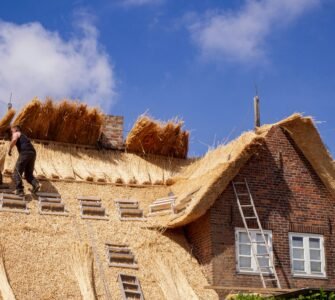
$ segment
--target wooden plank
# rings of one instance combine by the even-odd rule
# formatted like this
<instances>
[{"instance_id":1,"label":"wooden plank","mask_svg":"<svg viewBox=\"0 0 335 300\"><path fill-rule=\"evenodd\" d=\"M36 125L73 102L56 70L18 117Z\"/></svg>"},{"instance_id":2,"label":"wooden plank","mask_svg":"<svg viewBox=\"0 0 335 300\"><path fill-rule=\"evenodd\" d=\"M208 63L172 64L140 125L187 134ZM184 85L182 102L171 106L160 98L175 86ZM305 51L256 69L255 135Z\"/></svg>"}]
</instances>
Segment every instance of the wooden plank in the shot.
<instances>
[{"instance_id":1,"label":"wooden plank","mask_svg":"<svg viewBox=\"0 0 335 300\"><path fill-rule=\"evenodd\" d=\"M122 208L121 210L120 208L120 212L123 216L123 214L129 214L133 215L136 214L134 215L139 214L143 214L143 210L141 209L126 209Z\"/></svg>"},{"instance_id":2,"label":"wooden plank","mask_svg":"<svg viewBox=\"0 0 335 300\"><path fill-rule=\"evenodd\" d=\"M47 215L62 216L69 216L69 213L68 212L64 212L48 211L41 211L40 209L39 213L42 215Z\"/></svg>"},{"instance_id":3,"label":"wooden plank","mask_svg":"<svg viewBox=\"0 0 335 300\"><path fill-rule=\"evenodd\" d=\"M30 213L28 209L12 209L6 208L2 208L1 207L0 212L7 212L16 213L20 213L29 214Z\"/></svg>"},{"instance_id":4,"label":"wooden plank","mask_svg":"<svg viewBox=\"0 0 335 300\"><path fill-rule=\"evenodd\" d=\"M128 199L115 199L114 202L117 203L138 203L138 200Z\"/></svg>"},{"instance_id":5,"label":"wooden plank","mask_svg":"<svg viewBox=\"0 0 335 300\"><path fill-rule=\"evenodd\" d=\"M12 194L3 193L2 195L3 199L9 199L22 200L22 202L25 198L26 197Z\"/></svg>"},{"instance_id":6,"label":"wooden plank","mask_svg":"<svg viewBox=\"0 0 335 300\"><path fill-rule=\"evenodd\" d=\"M110 219L106 216L101 216L85 215L81 215L81 218L84 219L99 220L103 220L107 221Z\"/></svg>"},{"instance_id":7,"label":"wooden plank","mask_svg":"<svg viewBox=\"0 0 335 300\"><path fill-rule=\"evenodd\" d=\"M39 201L42 202L48 202L57 203L61 203L62 199L60 198L51 198L39 197Z\"/></svg>"},{"instance_id":8,"label":"wooden plank","mask_svg":"<svg viewBox=\"0 0 335 300\"><path fill-rule=\"evenodd\" d=\"M128 209L126 208L133 209L137 209L139 208L139 204L137 203L119 203L118 205L120 209Z\"/></svg>"},{"instance_id":9,"label":"wooden plank","mask_svg":"<svg viewBox=\"0 0 335 300\"><path fill-rule=\"evenodd\" d=\"M63 203L51 203L41 202L40 204L40 208L43 209L52 209L50 210L54 209L65 210L65 204Z\"/></svg>"},{"instance_id":10,"label":"wooden plank","mask_svg":"<svg viewBox=\"0 0 335 300\"><path fill-rule=\"evenodd\" d=\"M77 200L81 201L85 200L83 201L101 201L101 198L100 197L92 196L77 196Z\"/></svg>"},{"instance_id":11,"label":"wooden plank","mask_svg":"<svg viewBox=\"0 0 335 300\"><path fill-rule=\"evenodd\" d=\"M80 203L84 208L84 206L87 207L102 207L102 206L101 202L85 201L81 201Z\"/></svg>"},{"instance_id":12,"label":"wooden plank","mask_svg":"<svg viewBox=\"0 0 335 300\"><path fill-rule=\"evenodd\" d=\"M27 203L25 201L14 199L4 199L2 202L2 207L21 207L25 209L27 207Z\"/></svg>"},{"instance_id":13,"label":"wooden plank","mask_svg":"<svg viewBox=\"0 0 335 300\"><path fill-rule=\"evenodd\" d=\"M43 197L54 198L61 198L61 195L57 193L40 192L39 192L38 192L35 194L39 197Z\"/></svg>"},{"instance_id":14,"label":"wooden plank","mask_svg":"<svg viewBox=\"0 0 335 300\"><path fill-rule=\"evenodd\" d=\"M111 267L129 268L130 269L139 269L138 265L136 264L126 264L122 263L110 262L109 265Z\"/></svg>"},{"instance_id":15,"label":"wooden plank","mask_svg":"<svg viewBox=\"0 0 335 300\"><path fill-rule=\"evenodd\" d=\"M105 208L101 207L95 207L87 206L83 206L82 209L82 211L84 214L89 213L98 213L105 214Z\"/></svg>"},{"instance_id":16,"label":"wooden plank","mask_svg":"<svg viewBox=\"0 0 335 300\"><path fill-rule=\"evenodd\" d=\"M120 253L110 252L109 254L111 259L115 258L116 259L123 259L134 260L135 258L135 256L133 254L129 253Z\"/></svg>"}]
</instances>

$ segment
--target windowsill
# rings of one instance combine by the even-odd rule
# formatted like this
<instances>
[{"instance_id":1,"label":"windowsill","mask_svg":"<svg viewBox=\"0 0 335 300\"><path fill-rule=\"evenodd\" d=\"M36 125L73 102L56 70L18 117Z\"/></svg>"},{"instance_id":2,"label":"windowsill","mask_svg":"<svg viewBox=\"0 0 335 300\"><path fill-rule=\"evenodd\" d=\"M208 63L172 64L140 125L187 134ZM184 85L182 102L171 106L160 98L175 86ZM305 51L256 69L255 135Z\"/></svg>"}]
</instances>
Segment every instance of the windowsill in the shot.
<instances>
[{"instance_id":1,"label":"windowsill","mask_svg":"<svg viewBox=\"0 0 335 300\"><path fill-rule=\"evenodd\" d=\"M296 274L292 275L293 278L297 278L312 279L329 280L329 278L325 275L312 275L300 274L302 275L298 274Z\"/></svg>"}]
</instances>

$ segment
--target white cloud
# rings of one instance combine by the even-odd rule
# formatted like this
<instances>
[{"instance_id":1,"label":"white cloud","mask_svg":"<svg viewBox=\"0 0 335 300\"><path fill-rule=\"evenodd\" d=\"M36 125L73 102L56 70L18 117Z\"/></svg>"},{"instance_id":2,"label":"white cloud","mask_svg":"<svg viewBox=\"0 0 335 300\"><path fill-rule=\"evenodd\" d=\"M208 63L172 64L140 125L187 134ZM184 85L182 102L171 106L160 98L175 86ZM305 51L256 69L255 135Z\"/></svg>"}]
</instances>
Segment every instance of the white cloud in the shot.
<instances>
[{"instance_id":1,"label":"white cloud","mask_svg":"<svg viewBox=\"0 0 335 300\"><path fill-rule=\"evenodd\" d=\"M97 105L104 109L108 109L115 99L115 81L113 69L108 56L98 43L98 31L88 19L81 18L76 25L76 29L69 40L65 40L56 32L49 31L37 22L19 25L12 23L0 21L0 100L6 103L11 91L13 94L14 106L20 107L35 96L42 98L49 96L58 99L66 97L80 99L92 105ZM3 111L5 105L0 103L0 111Z\"/></svg>"},{"instance_id":2,"label":"white cloud","mask_svg":"<svg viewBox=\"0 0 335 300\"><path fill-rule=\"evenodd\" d=\"M266 39L276 28L289 24L306 12L314 8L320 4L321 0L247 0L243 6L236 12L231 11L209 12L204 16L194 18L189 28L192 38L201 50L202 55L209 59L220 59L244 62L265 57L265 49Z\"/></svg>"},{"instance_id":3,"label":"white cloud","mask_svg":"<svg viewBox=\"0 0 335 300\"><path fill-rule=\"evenodd\" d=\"M131 6L140 6L147 5L158 4L162 3L163 0L121 0L123 5L128 7Z\"/></svg>"}]
</instances>

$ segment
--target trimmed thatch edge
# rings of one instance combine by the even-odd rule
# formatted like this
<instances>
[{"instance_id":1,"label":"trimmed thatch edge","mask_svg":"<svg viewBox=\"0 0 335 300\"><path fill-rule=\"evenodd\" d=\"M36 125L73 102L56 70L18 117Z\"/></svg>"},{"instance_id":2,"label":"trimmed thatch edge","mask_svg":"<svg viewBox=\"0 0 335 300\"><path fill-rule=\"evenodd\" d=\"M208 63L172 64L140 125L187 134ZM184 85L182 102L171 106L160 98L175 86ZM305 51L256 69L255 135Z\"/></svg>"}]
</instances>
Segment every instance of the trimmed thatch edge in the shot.
<instances>
[{"instance_id":1,"label":"trimmed thatch edge","mask_svg":"<svg viewBox=\"0 0 335 300\"><path fill-rule=\"evenodd\" d=\"M212 178L210 187L206 189L202 187L197 195L191 202L184 213L177 217L173 216L163 224L160 225L170 228L174 228L186 225L194 221L204 215L207 211L215 202L217 198L226 188L232 179L237 175L239 171L247 162L250 158L257 150L255 146L263 143L266 136L273 127L278 126L282 128L288 132L296 144L322 181L330 192L335 196L335 166L334 161L323 142L319 133L311 117L304 117L300 114L296 113L277 123L263 126L257 130L258 137L249 142L235 160L220 165L215 169L202 176L204 179Z\"/></svg>"}]
</instances>

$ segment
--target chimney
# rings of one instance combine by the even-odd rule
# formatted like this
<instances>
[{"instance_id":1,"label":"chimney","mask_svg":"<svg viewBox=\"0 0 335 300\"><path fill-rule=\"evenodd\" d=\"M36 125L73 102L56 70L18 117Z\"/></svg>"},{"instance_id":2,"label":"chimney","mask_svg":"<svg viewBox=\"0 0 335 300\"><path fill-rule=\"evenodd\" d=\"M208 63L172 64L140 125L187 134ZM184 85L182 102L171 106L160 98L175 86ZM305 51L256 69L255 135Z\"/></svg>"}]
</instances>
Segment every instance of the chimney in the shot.
<instances>
[{"instance_id":1,"label":"chimney","mask_svg":"<svg viewBox=\"0 0 335 300\"><path fill-rule=\"evenodd\" d=\"M119 149L119 150L124 148L123 133L124 118L123 116L119 116L105 115L105 118L104 123L102 129L101 142L104 148L111 149Z\"/></svg>"},{"instance_id":2,"label":"chimney","mask_svg":"<svg viewBox=\"0 0 335 300\"><path fill-rule=\"evenodd\" d=\"M258 96L257 94L254 98L254 117L255 127L255 131L259 126L260 128L260 112L259 103L260 101Z\"/></svg>"}]
</instances>

